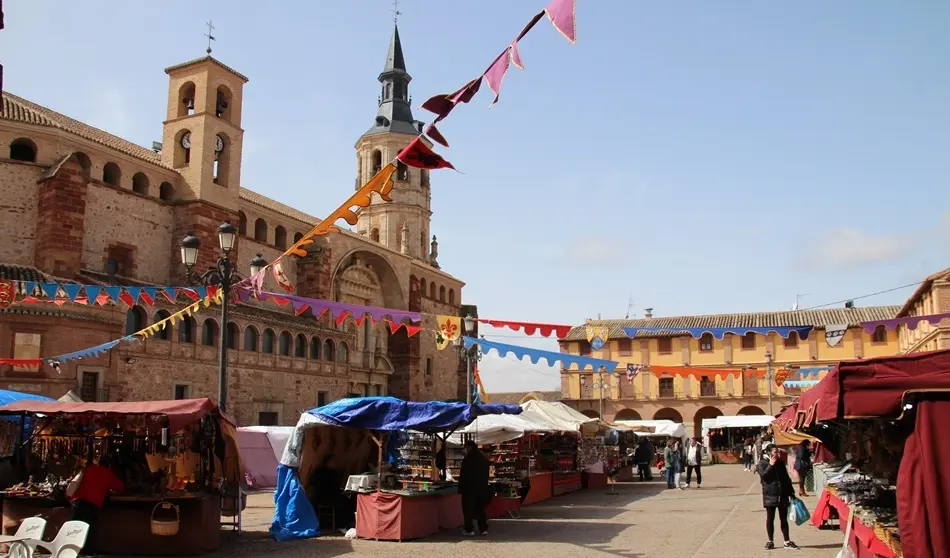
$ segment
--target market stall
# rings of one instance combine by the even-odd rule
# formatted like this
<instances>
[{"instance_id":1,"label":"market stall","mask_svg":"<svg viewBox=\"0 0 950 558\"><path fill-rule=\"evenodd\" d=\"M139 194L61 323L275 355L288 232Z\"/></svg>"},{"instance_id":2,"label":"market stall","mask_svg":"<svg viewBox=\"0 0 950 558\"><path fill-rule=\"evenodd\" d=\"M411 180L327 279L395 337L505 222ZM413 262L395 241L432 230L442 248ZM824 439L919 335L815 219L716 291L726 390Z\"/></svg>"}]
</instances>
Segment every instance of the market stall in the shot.
<instances>
[{"instance_id":1,"label":"market stall","mask_svg":"<svg viewBox=\"0 0 950 558\"><path fill-rule=\"evenodd\" d=\"M582 471L585 467L578 460L579 447L583 444L590 444L583 438L597 435L599 427L599 421L582 414L562 403L532 400L522 404L523 415L535 421L549 424L557 428L557 433L544 436L541 440L537 458L539 470L550 472L551 497L580 490L583 485ZM531 477L532 491L535 486L548 481L542 472ZM526 504L536 502L530 493ZM539 490L536 496L540 498L544 493Z\"/></svg>"},{"instance_id":2,"label":"market stall","mask_svg":"<svg viewBox=\"0 0 950 558\"><path fill-rule=\"evenodd\" d=\"M221 524L221 485L238 482L242 472L234 427L209 399L128 403L67 403L36 401L20 401L0 407L0 415L29 417L33 424L19 457L28 469L29 478L5 491L3 511L3 534L13 534L22 518L39 515L47 519L47 536L54 535L71 514L64 491L68 481L90 460L96 462L108 456L114 471L124 483L125 490L110 497L101 511L92 543L101 553L131 555L195 555L213 551L219 547Z\"/></svg>"},{"instance_id":3,"label":"market stall","mask_svg":"<svg viewBox=\"0 0 950 558\"><path fill-rule=\"evenodd\" d=\"M322 522L341 522L340 511L347 509L337 500L326 501L326 492L340 489L342 479L355 501L356 535L361 538L400 541L421 538L445 529L462 526L461 503L456 482L442 478L439 468L451 470L452 458L442 436L468 424L483 414L519 414L522 408L511 405L473 405L437 402L409 402L390 397L367 397L342 399L303 414L287 444L278 469L278 484L275 496L275 517L270 531L277 540L287 540L314 537L321 533ZM445 460L445 467L439 467L440 453Z\"/></svg>"},{"instance_id":4,"label":"market stall","mask_svg":"<svg viewBox=\"0 0 950 558\"><path fill-rule=\"evenodd\" d=\"M619 420L615 423L620 426L632 429L637 434L639 443L649 443L655 456L651 468L657 466L663 455L663 449L670 440L679 440L685 448L686 442L686 431L683 424L667 420Z\"/></svg>"},{"instance_id":5,"label":"market stall","mask_svg":"<svg viewBox=\"0 0 950 558\"><path fill-rule=\"evenodd\" d=\"M252 489L268 489L276 487L277 479L276 473L278 464L287 440L293 432L294 427L249 426L237 429L238 442L244 473L245 483Z\"/></svg>"},{"instance_id":6,"label":"market stall","mask_svg":"<svg viewBox=\"0 0 950 558\"><path fill-rule=\"evenodd\" d=\"M774 421L775 417L764 415L739 415L735 416L721 416L710 419L702 419L702 435L704 439L704 444L713 463L740 463L742 449L746 440L755 438Z\"/></svg>"},{"instance_id":7,"label":"market stall","mask_svg":"<svg viewBox=\"0 0 950 558\"><path fill-rule=\"evenodd\" d=\"M941 436L950 422L950 350L840 363L815 386L800 397L795 423L801 428L837 443L836 454L845 458L845 463L825 463L825 468L834 468L812 516L816 525L837 517L844 530L849 517L853 515L851 546L858 556L877 554L917 558L950 556L950 491L943 468L950 458L950 449Z\"/></svg>"}]
</instances>

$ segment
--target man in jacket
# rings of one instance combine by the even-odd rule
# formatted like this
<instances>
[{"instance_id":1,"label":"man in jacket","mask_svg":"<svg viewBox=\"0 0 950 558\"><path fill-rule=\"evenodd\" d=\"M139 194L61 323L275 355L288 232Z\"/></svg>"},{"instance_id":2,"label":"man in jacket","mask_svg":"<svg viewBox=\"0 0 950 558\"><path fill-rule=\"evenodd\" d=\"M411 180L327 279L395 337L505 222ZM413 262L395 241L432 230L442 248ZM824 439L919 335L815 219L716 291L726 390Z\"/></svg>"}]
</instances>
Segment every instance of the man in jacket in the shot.
<instances>
[{"instance_id":1,"label":"man in jacket","mask_svg":"<svg viewBox=\"0 0 950 558\"><path fill-rule=\"evenodd\" d=\"M766 527L768 539L765 549L774 549L774 521L777 513L779 517L780 526L784 540L784 547L790 549L798 549L797 545L790 540L788 514L791 499L794 495L794 487L787 470L787 454L774 445L770 444L765 447L765 453L757 465L757 469L762 487L763 505L767 512Z\"/></svg>"},{"instance_id":2,"label":"man in jacket","mask_svg":"<svg viewBox=\"0 0 950 558\"><path fill-rule=\"evenodd\" d=\"M465 444L466 453L461 465L459 484L459 491L461 495L464 521L464 536L474 536L473 523L477 519L480 535L487 535L487 523L486 510L491 498L489 487L490 463L487 457L479 449L474 441L469 440Z\"/></svg>"},{"instance_id":3,"label":"man in jacket","mask_svg":"<svg viewBox=\"0 0 950 558\"><path fill-rule=\"evenodd\" d=\"M701 469L703 457L703 446L695 437L690 440L689 446L686 451L686 487L690 488L692 476L694 469L696 474L697 488L701 488L702 478Z\"/></svg>"}]
</instances>

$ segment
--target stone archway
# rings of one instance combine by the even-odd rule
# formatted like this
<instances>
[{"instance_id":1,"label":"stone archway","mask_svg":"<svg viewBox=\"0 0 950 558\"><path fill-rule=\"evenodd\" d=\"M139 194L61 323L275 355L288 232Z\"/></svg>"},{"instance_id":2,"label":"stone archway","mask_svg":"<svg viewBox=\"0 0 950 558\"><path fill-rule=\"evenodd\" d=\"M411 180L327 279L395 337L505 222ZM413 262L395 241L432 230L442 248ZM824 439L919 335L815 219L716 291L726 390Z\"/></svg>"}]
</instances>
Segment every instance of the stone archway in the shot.
<instances>
[{"instance_id":1,"label":"stone archway","mask_svg":"<svg viewBox=\"0 0 950 558\"><path fill-rule=\"evenodd\" d=\"M766 415L766 412L758 406L750 405L743 408L738 411L737 415L753 416L757 416Z\"/></svg>"},{"instance_id":2,"label":"stone archway","mask_svg":"<svg viewBox=\"0 0 950 558\"><path fill-rule=\"evenodd\" d=\"M683 418L679 411L675 409L667 407L659 410L653 415L653 420L669 420L676 423L683 423Z\"/></svg>"},{"instance_id":3,"label":"stone archway","mask_svg":"<svg viewBox=\"0 0 950 558\"><path fill-rule=\"evenodd\" d=\"M624 420L642 420L641 415L636 411L628 408L624 408L617 412L614 418L615 421Z\"/></svg>"},{"instance_id":4,"label":"stone archway","mask_svg":"<svg viewBox=\"0 0 950 558\"><path fill-rule=\"evenodd\" d=\"M590 418L599 419L600 417L599 413L597 411L590 409L586 410L580 412Z\"/></svg>"},{"instance_id":5,"label":"stone archway","mask_svg":"<svg viewBox=\"0 0 950 558\"><path fill-rule=\"evenodd\" d=\"M706 406L698 410L694 415L693 424L694 431L693 436L699 439L702 435L702 423L703 419L710 419L722 416L724 413L716 407Z\"/></svg>"}]
</instances>

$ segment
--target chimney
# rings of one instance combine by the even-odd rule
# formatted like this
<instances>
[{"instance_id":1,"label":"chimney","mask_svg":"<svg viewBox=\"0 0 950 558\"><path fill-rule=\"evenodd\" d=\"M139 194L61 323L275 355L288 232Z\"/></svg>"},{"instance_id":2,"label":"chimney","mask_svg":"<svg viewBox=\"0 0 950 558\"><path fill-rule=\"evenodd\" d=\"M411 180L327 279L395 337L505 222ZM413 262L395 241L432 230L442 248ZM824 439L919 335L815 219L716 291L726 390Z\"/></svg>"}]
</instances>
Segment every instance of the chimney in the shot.
<instances>
[{"instance_id":1,"label":"chimney","mask_svg":"<svg viewBox=\"0 0 950 558\"><path fill-rule=\"evenodd\" d=\"M646 308L644 309L644 313L645 319L649 320L653 318L653 308Z\"/></svg>"}]
</instances>

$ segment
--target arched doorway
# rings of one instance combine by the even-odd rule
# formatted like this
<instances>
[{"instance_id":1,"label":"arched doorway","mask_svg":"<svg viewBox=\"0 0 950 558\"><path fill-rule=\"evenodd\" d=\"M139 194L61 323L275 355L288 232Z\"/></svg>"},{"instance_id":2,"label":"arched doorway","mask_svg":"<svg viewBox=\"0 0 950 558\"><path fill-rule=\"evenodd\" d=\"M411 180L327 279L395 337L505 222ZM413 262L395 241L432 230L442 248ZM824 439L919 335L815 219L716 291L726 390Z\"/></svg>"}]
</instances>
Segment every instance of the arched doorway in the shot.
<instances>
[{"instance_id":1,"label":"arched doorway","mask_svg":"<svg viewBox=\"0 0 950 558\"><path fill-rule=\"evenodd\" d=\"M676 410L671 408L662 408L655 413L652 420L669 420L676 423L682 423L683 421L682 415Z\"/></svg>"},{"instance_id":2,"label":"arched doorway","mask_svg":"<svg viewBox=\"0 0 950 558\"><path fill-rule=\"evenodd\" d=\"M622 420L642 420L640 414L636 411L628 408L624 408L617 412L614 418L615 421Z\"/></svg>"},{"instance_id":3,"label":"arched doorway","mask_svg":"<svg viewBox=\"0 0 950 558\"><path fill-rule=\"evenodd\" d=\"M700 409L695 413L693 421L693 427L694 429L693 436L699 439L702 435L702 423L703 419L712 419L723 415L722 411L715 407L707 406Z\"/></svg>"},{"instance_id":4,"label":"arched doorway","mask_svg":"<svg viewBox=\"0 0 950 558\"><path fill-rule=\"evenodd\" d=\"M580 412L590 418L599 419L600 417L599 413L597 411L589 409L590 410L585 410Z\"/></svg>"},{"instance_id":5,"label":"arched doorway","mask_svg":"<svg viewBox=\"0 0 950 558\"><path fill-rule=\"evenodd\" d=\"M766 412L758 406L746 406L739 410L737 414L740 415L753 416L757 416L766 415Z\"/></svg>"}]
</instances>

